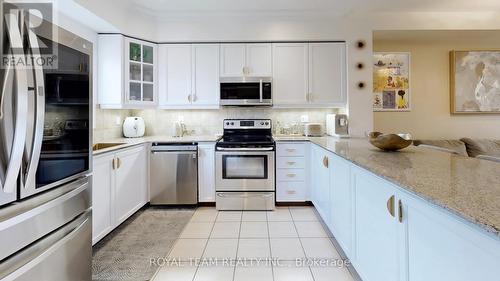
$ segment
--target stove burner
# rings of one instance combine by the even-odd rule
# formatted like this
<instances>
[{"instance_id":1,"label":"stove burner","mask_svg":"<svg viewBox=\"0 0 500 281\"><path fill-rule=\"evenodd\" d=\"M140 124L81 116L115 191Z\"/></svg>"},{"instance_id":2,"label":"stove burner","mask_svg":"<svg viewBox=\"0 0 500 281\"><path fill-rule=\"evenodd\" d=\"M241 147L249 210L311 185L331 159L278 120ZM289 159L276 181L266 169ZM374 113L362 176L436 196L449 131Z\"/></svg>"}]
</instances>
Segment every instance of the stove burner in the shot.
<instances>
[{"instance_id":1,"label":"stove burner","mask_svg":"<svg viewBox=\"0 0 500 281\"><path fill-rule=\"evenodd\" d=\"M223 123L224 125L224 133L222 138L218 142L216 146L218 147L231 148L263 148L270 147L274 148L275 143L272 137L271 120L267 119L241 120L226 119Z\"/></svg>"}]
</instances>

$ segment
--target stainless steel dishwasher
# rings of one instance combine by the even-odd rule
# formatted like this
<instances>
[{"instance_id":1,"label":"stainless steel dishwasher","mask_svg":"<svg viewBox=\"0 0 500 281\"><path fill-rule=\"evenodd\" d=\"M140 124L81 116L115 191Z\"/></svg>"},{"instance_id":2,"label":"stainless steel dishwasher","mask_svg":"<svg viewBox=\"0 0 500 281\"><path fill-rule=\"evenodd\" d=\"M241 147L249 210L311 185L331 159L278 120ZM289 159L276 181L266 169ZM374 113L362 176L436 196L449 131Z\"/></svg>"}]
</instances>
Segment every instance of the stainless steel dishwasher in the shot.
<instances>
[{"instance_id":1,"label":"stainless steel dishwasher","mask_svg":"<svg viewBox=\"0 0 500 281\"><path fill-rule=\"evenodd\" d=\"M196 143L179 143L175 144L153 143L151 148L150 167L150 205L157 205L197 204L198 198L198 190L197 147Z\"/></svg>"}]
</instances>

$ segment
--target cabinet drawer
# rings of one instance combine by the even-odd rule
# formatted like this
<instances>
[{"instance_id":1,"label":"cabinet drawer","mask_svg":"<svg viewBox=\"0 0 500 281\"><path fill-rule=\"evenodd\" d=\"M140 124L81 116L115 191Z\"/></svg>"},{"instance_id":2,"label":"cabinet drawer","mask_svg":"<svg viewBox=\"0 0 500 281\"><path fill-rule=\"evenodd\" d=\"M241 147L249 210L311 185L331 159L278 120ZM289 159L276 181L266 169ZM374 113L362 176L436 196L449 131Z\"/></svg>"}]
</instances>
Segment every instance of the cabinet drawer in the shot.
<instances>
[{"instance_id":1,"label":"cabinet drawer","mask_svg":"<svg viewBox=\"0 0 500 281\"><path fill-rule=\"evenodd\" d=\"M303 143L296 143L298 144L292 143L281 143L283 144L278 143L277 148L277 155L278 157L287 156L305 156L305 144Z\"/></svg>"},{"instance_id":2,"label":"cabinet drawer","mask_svg":"<svg viewBox=\"0 0 500 281\"><path fill-rule=\"evenodd\" d=\"M276 187L276 191L277 201L280 202L302 201L306 201L306 186L305 182L278 182Z\"/></svg>"},{"instance_id":3,"label":"cabinet drawer","mask_svg":"<svg viewBox=\"0 0 500 281\"><path fill-rule=\"evenodd\" d=\"M303 169L277 169L277 181L305 181L305 170Z\"/></svg>"},{"instance_id":4,"label":"cabinet drawer","mask_svg":"<svg viewBox=\"0 0 500 281\"><path fill-rule=\"evenodd\" d=\"M305 158L303 157L278 157L276 162L278 170L279 169L300 169L305 168Z\"/></svg>"}]
</instances>

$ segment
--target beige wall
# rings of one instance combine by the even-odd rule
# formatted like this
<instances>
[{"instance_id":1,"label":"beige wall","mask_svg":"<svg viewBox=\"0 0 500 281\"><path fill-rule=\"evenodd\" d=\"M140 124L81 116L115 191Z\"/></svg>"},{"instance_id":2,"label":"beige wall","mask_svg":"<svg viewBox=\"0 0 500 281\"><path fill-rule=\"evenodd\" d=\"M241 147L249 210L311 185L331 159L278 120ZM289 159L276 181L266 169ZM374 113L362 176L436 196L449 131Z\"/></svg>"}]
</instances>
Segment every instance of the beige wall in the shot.
<instances>
[{"instance_id":1,"label":"beige wall","mask_svg":"<svg viewBox=\"0 0 500 281\"><path fill-rule=\"evenodd\" d=\"M380 31L374 33L374 51L390 51L411 52L411 95L412 110L408 112L374 112L374 129L383 132L410 132L415 138L426 139L435 139L469 137L484 138L493 138L500 139L500 115L450 115L449 75L449 50L487 49L500 49L500 31Z\"/></svg>"}]
</instances>

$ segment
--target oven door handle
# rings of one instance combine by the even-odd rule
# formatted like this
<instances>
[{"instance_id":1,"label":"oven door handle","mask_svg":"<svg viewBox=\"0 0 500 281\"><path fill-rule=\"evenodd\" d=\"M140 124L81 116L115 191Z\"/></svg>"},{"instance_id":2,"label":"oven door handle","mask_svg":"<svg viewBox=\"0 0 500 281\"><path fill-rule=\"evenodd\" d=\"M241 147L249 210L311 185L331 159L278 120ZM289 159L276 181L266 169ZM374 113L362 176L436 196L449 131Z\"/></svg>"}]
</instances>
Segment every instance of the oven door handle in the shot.
<instances>
[{"instance_id":1,"label":"oven door handle","mask_svg":"<svg viewBox=\"0 0 500 281\"><path fill-rule=\"evenodd\" d=\"M274 149L274 147L258 148L229 148L217 147L217 150L220 151L255 151L273 151Z\"/></svg>"},{"instance_id":2,"label":"oven door handle","mask_svg":"<svg viewBox=\"0 0 500 281\"><path fill-rule=\"evenodd\" d=\"M248 194L233 193L227 192L228 193L222 192L217 192L217 196L220 197L225 198L229 197L238 198L260 197L269 198L267 197L271 197L275 194L271 193L267 193L265 194L261 193L253 194L250 192L246 193Z\"/></svg>"}]
</instances>

